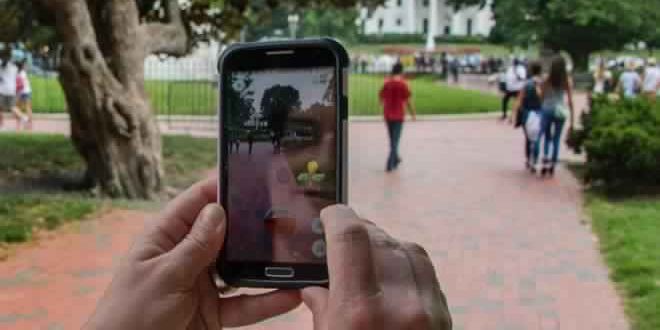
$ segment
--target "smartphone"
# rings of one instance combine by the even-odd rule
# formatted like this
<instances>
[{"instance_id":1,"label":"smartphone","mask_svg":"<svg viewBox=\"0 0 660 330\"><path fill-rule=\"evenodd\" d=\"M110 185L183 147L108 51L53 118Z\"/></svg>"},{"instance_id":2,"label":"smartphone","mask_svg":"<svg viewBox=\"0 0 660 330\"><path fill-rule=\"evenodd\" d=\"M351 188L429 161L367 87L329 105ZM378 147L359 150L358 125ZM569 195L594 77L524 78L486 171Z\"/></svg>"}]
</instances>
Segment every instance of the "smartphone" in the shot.
<instances>
[{"instance_id":1,"label":"smartphone","mask_svg":"<svg viewBox=\"0 0 660 330\"><path fill-rule=\"evenodd\" d=\"M331 39L236 44L228 48L221 56L219 62L220 82L219 133L219 199L227 213L228 226L225 246L216 264L221 280L231 287L297 288L314 285L326 286L328 282L325 241L320 216L322 208L347 201L347 119L348 115L347 80L349 60L346 50L337 42Z\"/></svg>"}]
</instances>

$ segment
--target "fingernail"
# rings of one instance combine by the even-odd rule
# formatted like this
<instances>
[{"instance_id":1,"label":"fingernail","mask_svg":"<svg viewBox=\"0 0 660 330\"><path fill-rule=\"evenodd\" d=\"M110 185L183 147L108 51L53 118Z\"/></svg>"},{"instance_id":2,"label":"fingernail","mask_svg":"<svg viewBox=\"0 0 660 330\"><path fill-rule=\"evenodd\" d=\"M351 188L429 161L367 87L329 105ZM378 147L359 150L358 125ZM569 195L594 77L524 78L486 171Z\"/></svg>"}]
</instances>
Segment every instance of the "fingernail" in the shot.
<instances>
[{"instance_id":1,"label":"fingernail","mask_svg":"<svg viewBox=\"0 0 660 330\"><path fill-rule=\"evenodd\" d=\"M209 204L203 209L201 217L202 217L202 221L205 221L209 229L214 229L216 234L220 234L224 232L225 227L226 223L225 213L223 209L220 205L216 204Z\"/></svg>"}]
</instances>

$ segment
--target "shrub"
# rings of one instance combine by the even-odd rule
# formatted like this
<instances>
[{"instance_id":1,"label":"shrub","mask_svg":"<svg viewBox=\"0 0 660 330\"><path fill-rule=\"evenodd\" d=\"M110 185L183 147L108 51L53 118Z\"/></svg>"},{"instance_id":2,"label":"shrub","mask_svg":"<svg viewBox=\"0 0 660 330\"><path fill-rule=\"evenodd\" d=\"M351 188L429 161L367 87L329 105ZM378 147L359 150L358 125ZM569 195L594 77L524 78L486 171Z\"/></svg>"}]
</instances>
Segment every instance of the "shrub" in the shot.
<instances>
[{"instance_id":1,"label":"shrub","mask_svg":"<svg viewBox=\"0 0 660 330\"><path fill-rule=\"evenodd\" d=\"M631 101L627 100L617 102L604 99L595 100L591 113L583 117L584 131L576 132L572 138L577 141L574 146L578 148L583 144L587 155L585 178L590 182L597 184L602 184L609 190L648 188L654 189L660 187L660 106L651 104L642 100Z\"/></svg>"}]
</instances>

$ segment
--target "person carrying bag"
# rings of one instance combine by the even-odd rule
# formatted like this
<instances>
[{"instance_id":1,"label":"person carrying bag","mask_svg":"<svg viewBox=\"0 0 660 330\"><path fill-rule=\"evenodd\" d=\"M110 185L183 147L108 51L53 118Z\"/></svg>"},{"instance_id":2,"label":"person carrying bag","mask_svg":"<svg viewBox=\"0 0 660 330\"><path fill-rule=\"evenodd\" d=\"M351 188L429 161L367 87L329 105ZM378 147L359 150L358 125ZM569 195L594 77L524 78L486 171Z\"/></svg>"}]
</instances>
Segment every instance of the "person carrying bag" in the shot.
<instances>
[{"instance_id":1,"label":"person carrying bag","mask_svg":"<svg viewBox=\"0 0 660 330\"><path fill-rule=\"evenodd\" d=\"M539 152L537 146L542 132L541 99L542 67L540 62L531 62L530 67L531 78L527 80L518 97L517 103L513 115L515 128L523 128L525 143L525 165L528 170L533 173L537 171L536 166L538 159Z\"/></svg>"}]
</instances>

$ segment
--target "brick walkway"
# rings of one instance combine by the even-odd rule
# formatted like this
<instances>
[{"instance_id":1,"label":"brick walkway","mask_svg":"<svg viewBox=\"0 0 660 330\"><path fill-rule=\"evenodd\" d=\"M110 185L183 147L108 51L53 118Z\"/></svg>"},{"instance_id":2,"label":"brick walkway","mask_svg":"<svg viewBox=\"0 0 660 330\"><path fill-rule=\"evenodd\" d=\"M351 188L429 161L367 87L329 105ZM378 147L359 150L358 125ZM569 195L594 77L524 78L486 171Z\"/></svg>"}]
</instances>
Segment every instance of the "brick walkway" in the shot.
<instances>
[{"instance_id":1,"label":"brick walkway","mask_svg":"<svg viewBox=\"0 0 660 330\"><path fill-rule=\"evenodd\" d=\"M539 180L523 172L521 133L492 120L412 122L405 127L402 154L404 160L400 172L388 175L384 173L386 149L384 126L379 123L358 122L351 125L351 203L360 212L403 239L418 241L427 247L437 266L439 277L448 296L457 329L496 330L554 330L559 329L592 330L627 329L619 299L607 278L607 272L596 249L594 237L588 228L580 224L582 200L578 183L566 170L560 170L554 180ZM0 329L60 330L78 329L111 278L112 270L147 215L139 212L113 211L97 220L66 228L55 236L19 248L8 261L0 262ZM249 329L311 329L309 314L302 307L296 312Z\"/></svg>"}]
</instances>

